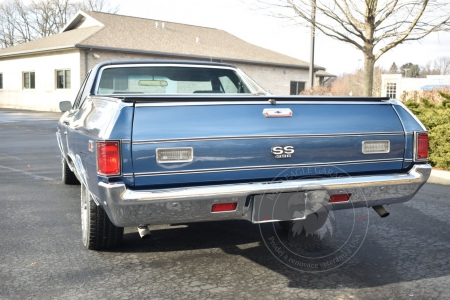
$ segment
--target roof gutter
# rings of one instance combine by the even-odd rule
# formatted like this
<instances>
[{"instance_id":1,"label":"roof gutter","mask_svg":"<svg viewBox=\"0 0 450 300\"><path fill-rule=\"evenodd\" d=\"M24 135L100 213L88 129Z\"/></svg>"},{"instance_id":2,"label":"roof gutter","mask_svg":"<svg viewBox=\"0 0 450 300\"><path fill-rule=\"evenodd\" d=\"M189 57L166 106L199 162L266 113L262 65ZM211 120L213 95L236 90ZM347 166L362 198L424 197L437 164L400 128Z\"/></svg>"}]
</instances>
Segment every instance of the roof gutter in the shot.
<instances>
[{"instance_id":1,"label":"roof gutter","mask_svg":"<svg viewBox=\"0 0 450 300\"><path fill-rule=\"evenodd\" d=\"M4 54L0 53L0 58L8 57L19 56L30 54L39 54L49 52L57 51L61 51L71 49L75 50L76 49L76 45L67 45L65 46L55 47L47 48L36 50L30 50L14 52L6 53Z\"/></svg>"},{"instance_id":2,"label":"roof gutter","mask_svg":"<svg viewBox=\"0 0 450 300\"><path fill-rule=\"evenodd\" d=\"M302 65L286 64L278 63L247 60L230 58L218 57L206 56L187 54L170 53L154 51L131 49L110 47L106 47L93 45L75 44L75 48L86 49L93 49L111 51L123 52L143 54L153 55L174 57L179 58L186 58L206 60L210 61L214 60L222 62L229 62L244 63L260 65L272 66L292 68L302 69L309 70L309 65ZM316 65L315 70L325 70L325 68Z\"/></svg>"}]
</instances>

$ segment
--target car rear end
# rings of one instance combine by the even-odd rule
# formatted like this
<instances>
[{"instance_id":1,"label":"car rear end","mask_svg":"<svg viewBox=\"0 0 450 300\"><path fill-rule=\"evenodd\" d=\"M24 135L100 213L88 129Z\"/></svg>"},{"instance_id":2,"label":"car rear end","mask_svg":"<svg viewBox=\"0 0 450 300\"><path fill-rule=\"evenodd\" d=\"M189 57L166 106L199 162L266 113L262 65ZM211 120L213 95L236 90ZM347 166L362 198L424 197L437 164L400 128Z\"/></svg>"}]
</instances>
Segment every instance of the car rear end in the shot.
<instances>
[{"instance_id":1,"label":"car rear end","mask_svg":"<svg viewBox=\"0 0 450 300\"><path fill-rule=\"evenodd\" d=\"M426 164L428 153L427 130L401 103L382 98L292 97L263 95L246 76L229 66L177 65L164 66L156 72L158 65L146 66L136 72L136 65L126 64L118 67L128 69L116 71L114 65L108 66L110 73L105 81L98 80L96 88L102 96L121 100L132 123L130 137L120 139L107 138L97 142L98 187L96 194L115 226L134 226L144 224L167 224L222 220L244 219L256 223L302 219L307 215L293 216L289 209L294 196L304 203L304 207L326 207L330 210L357 207L366 207L403 202L411 199L428 178L431 167ZM120 131L120 122L116 122L111 132ZM175 90L188 92L174 95ZM122 76L128 76L124 86Z\"/></svg>"}]
</instances>

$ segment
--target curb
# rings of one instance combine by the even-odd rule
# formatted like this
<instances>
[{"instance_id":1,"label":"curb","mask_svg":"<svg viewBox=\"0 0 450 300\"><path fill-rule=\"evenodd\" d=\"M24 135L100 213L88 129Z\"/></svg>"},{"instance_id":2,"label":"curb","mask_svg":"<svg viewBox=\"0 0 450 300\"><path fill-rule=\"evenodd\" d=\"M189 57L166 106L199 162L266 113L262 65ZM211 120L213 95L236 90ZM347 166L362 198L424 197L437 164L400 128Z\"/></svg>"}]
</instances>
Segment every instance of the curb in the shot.
<instances>
[{"instance_id":1,"label":"curb","mask_svg":"<svg viewBox=\"0 0 450 300\"><path fill-rule=\"evenodd\" d=\"M427 182L427 183L431 183L445 185L450 185L450 171L448 171L432 169L431 174Z\"/></svg>"}]
</instances>

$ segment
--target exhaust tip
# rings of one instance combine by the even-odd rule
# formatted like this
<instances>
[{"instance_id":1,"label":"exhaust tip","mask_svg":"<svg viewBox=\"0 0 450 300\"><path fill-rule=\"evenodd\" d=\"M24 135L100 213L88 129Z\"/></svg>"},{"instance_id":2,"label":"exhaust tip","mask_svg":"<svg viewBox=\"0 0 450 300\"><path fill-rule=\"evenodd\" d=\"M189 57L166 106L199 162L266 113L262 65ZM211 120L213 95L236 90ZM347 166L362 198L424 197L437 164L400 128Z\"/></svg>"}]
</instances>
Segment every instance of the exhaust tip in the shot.
<instances>
[{"instance_id":1,"label":"exhaust tip","mask_svg":"<svg viewBox=\"0 0 450 300\"><path fill-rule=\"evenodd\" d=\"M377 205L372 207L377 213L381 218L384 218L390 215L391 214L387 211L386 210L382 205Z\"/></svg>"},{"instance_id":2,"label":"exhaust tip","mask_svg":"<svg viewBox=\"0 0 450 300\"><path fill-rule=\"evenodd\" d=\"M151 232L148 227L148 225L140 225L136 228L138 228L139 236L140 234L141 239L150 239L151 237Z\"/></svg>"}]
</instances>

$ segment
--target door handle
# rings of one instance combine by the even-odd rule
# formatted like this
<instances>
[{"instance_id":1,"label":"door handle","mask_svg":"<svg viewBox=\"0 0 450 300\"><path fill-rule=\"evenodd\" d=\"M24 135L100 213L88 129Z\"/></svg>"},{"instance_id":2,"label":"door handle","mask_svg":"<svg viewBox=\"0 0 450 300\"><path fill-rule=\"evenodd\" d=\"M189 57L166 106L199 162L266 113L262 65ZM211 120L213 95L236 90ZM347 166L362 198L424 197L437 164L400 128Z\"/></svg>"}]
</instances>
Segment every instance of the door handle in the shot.
<instances>
[{"instance_id":1,"label":"door handle","mask_svg":"<svg viewBox=\"0 0 450 300\"><path fill-rule=\"evenodd\" d=\"M63 123L63 124L68 125L70 125L70 122L68 120L64 120Z\"/></svg>"}]
</instances>

